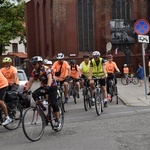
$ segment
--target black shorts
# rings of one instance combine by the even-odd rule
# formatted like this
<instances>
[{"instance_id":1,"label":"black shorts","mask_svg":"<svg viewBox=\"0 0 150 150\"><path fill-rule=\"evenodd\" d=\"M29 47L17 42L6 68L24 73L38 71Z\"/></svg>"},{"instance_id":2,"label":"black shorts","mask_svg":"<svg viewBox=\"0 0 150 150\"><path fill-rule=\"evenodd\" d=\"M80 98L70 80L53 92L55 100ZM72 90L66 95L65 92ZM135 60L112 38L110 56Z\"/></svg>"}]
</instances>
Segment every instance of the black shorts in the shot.
<instances>
[{"instance_id":1,"label":"black shorts","mask_svg":"<svg viewBox=\"0 0 150 150\"><path fill-rule=\"evenodd\" d=\"M5 88L1 88L0 91L0 100L4 101L4 97L8 88L9 87L3 87Z\"/></svg>"},{"instance_id":2,"label":"black shorts","mask_svg":"<svg viewBox=\"0 0 150 150\"><path fill-rule=\"evenodd\" d=\"M99 79L99 84L102 86L106 86L106 79L105 78L103 79Z\"/></svg>"}]
</instances>

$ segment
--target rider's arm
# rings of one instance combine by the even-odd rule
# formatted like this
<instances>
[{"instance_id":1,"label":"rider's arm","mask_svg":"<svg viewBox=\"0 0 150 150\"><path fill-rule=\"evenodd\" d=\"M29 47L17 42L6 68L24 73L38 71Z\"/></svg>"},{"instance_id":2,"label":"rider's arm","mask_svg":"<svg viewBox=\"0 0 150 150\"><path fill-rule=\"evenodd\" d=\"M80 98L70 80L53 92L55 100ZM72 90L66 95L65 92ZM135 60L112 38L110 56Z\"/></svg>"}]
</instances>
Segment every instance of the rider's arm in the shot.
<instances>
[{"instance_id":1,"label":"rider's arm","mask_svg":"<svg viewBox=\"0 0 150 150\"><path fill-rule=\"evenodd\" d=\"M30 78L26 86L25 90L29 90L31 87L34 81L34 77L30 77Z\"/></svg>"},{"instance_id":2,"label":"rider's arm","mask_svg":"<svg viewBox=\"0 0 150 150\"><path fill-rule=\"evenodd\" d=\"M118 72L120 72L119 68L117 66L115 62L115 70Z\"/></svg>"}]
</instances>

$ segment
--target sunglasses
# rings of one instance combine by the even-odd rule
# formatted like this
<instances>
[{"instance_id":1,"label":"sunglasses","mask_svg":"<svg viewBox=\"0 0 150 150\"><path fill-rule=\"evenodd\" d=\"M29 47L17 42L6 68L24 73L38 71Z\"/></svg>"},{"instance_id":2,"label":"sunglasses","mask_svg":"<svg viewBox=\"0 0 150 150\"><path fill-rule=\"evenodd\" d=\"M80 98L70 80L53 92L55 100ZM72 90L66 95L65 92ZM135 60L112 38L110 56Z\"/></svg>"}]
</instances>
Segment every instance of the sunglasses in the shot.
<instances>
[{"instance_id":1,"label":"sunglasses","mask_svg":"<svg viewBox=\"0 0 150 150\"><path fill-rule=\"evenodd\" d=\"M37 64L35 63L31 64L34 66Z\"/></svg>"}]
</instances>

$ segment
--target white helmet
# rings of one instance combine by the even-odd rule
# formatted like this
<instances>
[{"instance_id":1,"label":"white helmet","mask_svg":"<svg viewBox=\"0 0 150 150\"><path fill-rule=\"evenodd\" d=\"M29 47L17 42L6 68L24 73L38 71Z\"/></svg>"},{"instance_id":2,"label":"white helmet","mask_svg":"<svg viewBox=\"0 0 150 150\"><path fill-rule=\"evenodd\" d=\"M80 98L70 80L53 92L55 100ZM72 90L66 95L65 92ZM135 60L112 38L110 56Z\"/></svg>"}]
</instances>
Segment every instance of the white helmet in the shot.
<instances>
[{"instance_id":1,"label":"white helmet","mask_svg":"<svg viewBox=\"0 0 150 150\"><path fill-rule=\"evenodd\" d=\"M35 56L31 58L30 63L43 62L43 60L41 56Z\"/></svg>"},{"instance_id":2,"label":"white helmet","mask_svg":"<svg viewBox=\"0 0 150 150\"><path fill-rule=\"evenodd\" d=\"M128 66L126 65L128 64L124 64L124 67Z\"/></svg>"},{"instance_id":3,"label":"white helmet","mask_svg":"<svg viewBox=\"0 0 150 150\"><path fill-rule=\"evenodd\" d=\"M58 59L63 59L64 58L64 54L62 53L58 53L56 57Z\"/></svg>"},{"instance_id":4,"label":"white helmet","mask_svg":"<svg viewBox=\"0 0 150 150\"><path fill-rule=\"evenodd\" d=\"M91 54L94 56L100 56L100 52L99 51L95 51Z\"/></svg>"},{"instance_id":5,"label":"white helmet","mask_svg":"<svg viewBox=\"0 0 150 150\"><path fill-rule=\"evenodd\" d=\"M52 61L49 61L49 60L44 63L44 64L48 65L52 65Z\"/></svg>"}]
</instances>

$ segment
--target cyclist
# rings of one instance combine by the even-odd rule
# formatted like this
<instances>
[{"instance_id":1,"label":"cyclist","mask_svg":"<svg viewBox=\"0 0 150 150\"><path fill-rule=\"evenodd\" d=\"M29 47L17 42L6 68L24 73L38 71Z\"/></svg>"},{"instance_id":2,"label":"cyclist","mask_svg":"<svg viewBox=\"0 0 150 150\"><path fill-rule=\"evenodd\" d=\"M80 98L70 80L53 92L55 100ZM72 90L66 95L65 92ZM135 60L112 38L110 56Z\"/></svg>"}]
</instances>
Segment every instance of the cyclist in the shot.
<instances>
[{"instance_id":1,"label":"cyclist","mask_svg":"<svg viewBox=\"0 0 150 150\"><path fill-rule=\"evenodd\" d=\"M124 66L123 70L124 76L128 75L129 73L129 69L127 65L128 64L124 64Z\"/></svg>"},{"instance_id":2,"label":"cyclist","mask_svg":"<svg viewBox=\"0 0 150 150\"><path fill-rule=\"evenodd\" d=\"M90 58L88 54L85 54L83 57L84 60L81 62L80 67L81 78L83 78L80 82L81 89L82 88L84 87L84 79L83 81L84 78L88 78L89 74L90 66Z\"/></svg>"},{"instance_id":3,"label":"cyclist","mask_svg":"<svg viewBox=\"0 0 150 150\"><path fill-rule=\"evenodd\" d=\"M12 66L12 59L10 57L7 57L3 58L2 62L4 63L4 67L2 68L1 69L2 74L4 75L8 82L9 86L8 90L13 91L17 91L19 87L19 79L17 74L17 70L16 67Z\"/></svg>"},{"instance_id":4,"label":"cyclist","mask_svg":"<svg viewBox=\"0 0 150 150\"><path fill-rule=\"evenodd\" d=\"M79 95L80 84L79 84L80 70L78 65L77 65L75 60L71 60L70 63L70 77L71 81L72 79L76 79L75 80L77 87L77 98L81 97ZM69 82L70 87L70 91L72 88L72 81Z\"/></svg>"},{"instance_id":5,"label":"cyclist","mask_svg":"<svg viewBox=\"0 0 150 150\"><path fill-rule=\"evenodd\" d=\"M57 57L57 61L55 61L52 67L52 72L53 70L54 78L57 80L55 81L60 81L60 84L64 86L65 104L66 103L68 103L68 81L67 81L70 74L70 67L68 63L64 60L64 54L62 53L58 53L56 59Z\"/></svg>"},{"instance_id":6,"label":"cyclist","mask_svg":"<svg viewBox=\"0 0 150 150\"><path fill-rule=\"evenodd\" d=\"M117 72L121 72L120 71L116 64L113 60L113 57L110 53L107 57L107 61L108 60L105 64L108 77L107 78L107 96L109 101L111 98L109 88L110 84L110 80L116 79L115 80L115 84L117 84L117 80L114 74L115 69Z\"/></svg>"},{"instance_id":7,"label":"cyclist","mask_svg":"<svg viewBox=\"0 0 150 150\"><path fill-rule=\"evenodd\" d=\"M95 86L94 84L94 80L92 80L92 76L95 77L101 77L101 79L99 81L100 85L101 83L103 93L104 103L104 107L105 107L109 106L107 104L107 99L106 84L107 72L106 72L104 59L100 57L100 53L99 51L95 51L91 54L93 55L93 59L91 60L90 67L89 76L90 82L90 86L92 90L91 89L92 98L92 102L93 104L91 105L94 105L94 100L95 102L94 95L94 90Z\"/></svg>"},{"instance_id":8,"label":"cyclist","mask_svg":"<svg viewBox=\"0 0 150 150\"><path fill-rule=\"evenodd\" d=\"M55 118L55 122L54 127L55 129L59 129L61 125L60 126L59 117L59 110L57 102L57 84L55 80L52 75L51 69L50 69L46 66L43 65L43 59L39 56L35 56L31 58L30 62L34 69L32 71L31 76L25 90L29 90L30 89L32 85L35 80L39 80L41 82L41 86L35 90L32 94L32 96L35 101L38 100L39 96L43 96L45 95L44 91L47 91L52 105L54 114L53 114ZM41 103L41 105L43 111L47 109Z\"/></svg>"},{"instance_id":9,"label":"cyclist","mask_svg":"<svg viewBox=\"0 0 150 150\"><path fill-rule=\"evenodd\" d=\"M44 65L48 66L51 70L52 67L52 63L53 65L52 61L45 59L44 61Z\"/></svg>"},{"instance_id":10,"label":"cyclist","mask_svg":"<svg viewBox=\"0 0 150 150\"><path fill-rule=\"evenodd\" d=\"M12 119L8 116L8 111L6 106L4 102L4 96L7 90L8 86L8 82L6 78L4 76L0 70L0 106L5 115L6 119L3 123L2 121L2 125L6 125L10 123L11 121L12 123Z\"/></svg>"}]
</instances>

